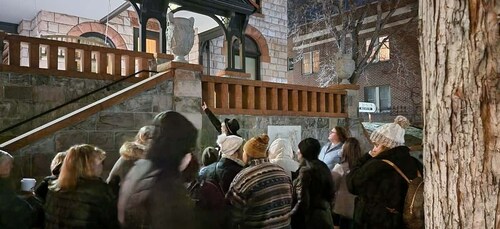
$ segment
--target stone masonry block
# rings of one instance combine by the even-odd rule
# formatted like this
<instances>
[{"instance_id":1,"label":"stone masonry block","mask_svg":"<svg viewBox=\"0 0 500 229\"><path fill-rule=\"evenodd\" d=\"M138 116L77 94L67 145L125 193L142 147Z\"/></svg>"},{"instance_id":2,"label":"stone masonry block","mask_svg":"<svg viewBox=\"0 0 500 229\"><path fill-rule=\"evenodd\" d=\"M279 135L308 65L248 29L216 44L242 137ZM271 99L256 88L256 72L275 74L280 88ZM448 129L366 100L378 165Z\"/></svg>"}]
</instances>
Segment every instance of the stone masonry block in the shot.
<instances>
[{"instance_id":1,"label":"stone masonry block","mask_svg":"<svg viewBox=\"0 0 500 229\"><path fill-rule=\"evenodd\" d=\"M51 32L59 32L58 25L58 23L52 22L48 22L48 31Z\"/></svg>"},{"instance_id":2,"label":"stone masonry block","mask_svg":"<svg viewBox=\"0 0 500 229\"><path fill-rule=\"evenodd\" d=\"M74 27L73 25L69 25L59 24L58 29L59 27L59 29L58 33L61 34L66 34Z\"/></svg>"},{"instance_id":3,"label":"stone masonry block","mask_svg":"<svg viewBox=\"0 0 500 229\"><path fill-rule=\"evenodd\" d=\"M201 81L185 81L175 80L174 85L174 94L175 96L186 97L186 96L191 97L197 97L201 98L202 94L202 90Z\"/></svg>"},{"instance_id":4,"label":"stone masonry block","mask_svg":"<svg viewBox=\"0 0 500 229\"><path fill-rule=\"evenodd\" d=\"M153 119L157 113L155 112L145 112L141 113L134 113L134 129L138 130L137 131L144 126L153 124L152 123Z\"/></svg>"},{"instance_id":5,"label":"stone masonry block","mask_svg":"<svg viewBox=\"0 0 500 229\"><path fill-rule=\"evenodd\" d=\"M32 87L18 86L5 86L3 87L4 93L4 97L7 99L26 100L31 100L33 96L33 91Z\"/></svg>"},{"instance_id":6,"label":"stone masonry block","mask_svg":"<svg viewBox=\"0 0 500 229\"><path fill-rule=\"evenodd\" d=\"M59 152L67 150L70 147L77 144L83 144L88 142L88 134L87 132L75 131L61 131L63 132L58 132L55 136L55 151Z\"/></svg>"},{"instance_id":7,"label":"stone masonry block","mask_svg":"<svg viewBox=\"0 0 500 229\"><path fill-rule=\"evenodd\" d=\"M64 97L64 89L60 87L44 86L38 86L33 88L33 96L34 102L60 102L62 97L63 99Z\"/></svg>"},{"instance_id":8,"label":"stone masonry block","mask_svg":"<svg viewBox=\"0 0 500 229\"><path fill-rule=\"evenodd\" d=\"M194 97L174 97L174 110L178 112L191 113L200 113L201 97L198 98Z\"/></svg>"},{"instance_id":9,"label":"stone masonry block","mask_svg":"<svg viewBox=\"0 0 500 229\"><path fill-rule=\"evenodd\" d=\"M90 132L88 138L88 143L98 147L106 151L109 151L114 149L114 132Z\"/></svg>"},{"instance_id":10,"label":"stone masonry block","mask_svg":"<svg viewBox=\"0 0 500 229\"><path fill-rule=\"evenodd\" d=\"M134 117L133 113L101 113L98 118L97 120L96 127L97 130L106 130L110 129L121 130L129 130L134 129Z\"/></svg>"},{"instance_id":11,"label":"stone masonry block","mask_svg":"<svg viewBox=\"0 0 500 229\"><path fill-rule=\"evenodd\" d=\"M69 25L73 25L73 26L78 24L78 17L72 16L69 15L56 13L55 16L55 21L59 23Z\"/></svg>"},{"instance_id":12,"label":"stone masonry block","mask_svg":"<svg viewBox=\"0 0 500 229\"><path fill-rule=\"evenodd\" d=\"M53 12L45 11L40 11L40 14L39 12L38 17L40 21L45 21L54 22L55 20L55 14Z\"/></svg>"}]
</instances>

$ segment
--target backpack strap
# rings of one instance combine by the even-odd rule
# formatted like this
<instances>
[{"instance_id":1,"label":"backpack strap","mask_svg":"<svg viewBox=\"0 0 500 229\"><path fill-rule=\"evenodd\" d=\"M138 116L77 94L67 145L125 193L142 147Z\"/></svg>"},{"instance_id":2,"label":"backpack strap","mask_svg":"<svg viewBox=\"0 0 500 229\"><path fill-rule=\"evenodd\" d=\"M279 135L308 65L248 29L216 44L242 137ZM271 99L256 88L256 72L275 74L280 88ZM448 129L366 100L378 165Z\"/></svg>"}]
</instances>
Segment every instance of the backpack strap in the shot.
<instances>
[{"instance_id":1,"label":"backpack strap","mask_svg":"<svg viewBox=\"0 0 500 229\"><path fill-rule=\"evenodd\" d=\"M396 170L409 184L412 181L406 176L405 175L399 168L398 166L397 166L392 162L388 160L384 159L382 159L382 161L388 164ZM420 172L418 172L418 175L420 175Z\"/></svg>"}]
</instances>

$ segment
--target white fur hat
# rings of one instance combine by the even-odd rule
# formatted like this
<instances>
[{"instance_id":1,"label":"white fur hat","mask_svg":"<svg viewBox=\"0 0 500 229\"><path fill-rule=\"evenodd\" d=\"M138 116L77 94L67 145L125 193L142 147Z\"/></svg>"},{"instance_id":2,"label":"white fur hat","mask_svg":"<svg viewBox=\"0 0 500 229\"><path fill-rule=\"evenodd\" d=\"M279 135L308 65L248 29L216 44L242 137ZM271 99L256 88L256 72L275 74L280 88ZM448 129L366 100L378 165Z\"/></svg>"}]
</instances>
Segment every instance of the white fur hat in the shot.
<instances>
[{"instance_id":1,"label":"white fur hat","mask_svg":"<svg viewBox=\"0 0 500 229\"><path fill-rule=\"evenodd\" d=\"M232 155L240 148L244 141L242 138L235 135L230 135L228 136L224 134L218 136L217 143L220 147L220 151L223 155L230 156Z\"/></svg>"},{"instance_id":2,"label":"white fur hat","mask_svg":"<svg viewBox=\"0 0 500 229\"><path fill-rule=\"evenodd\" d=\"M404 137L405 133L405 130L410 124L407 118L403 116L397 116L394 121L394 123L385 124L377 129L371 134L370 139L373 142L385 146L389 148L393 148L399 146L403 146L405 143Z\"/></svg>"}]
</instances>

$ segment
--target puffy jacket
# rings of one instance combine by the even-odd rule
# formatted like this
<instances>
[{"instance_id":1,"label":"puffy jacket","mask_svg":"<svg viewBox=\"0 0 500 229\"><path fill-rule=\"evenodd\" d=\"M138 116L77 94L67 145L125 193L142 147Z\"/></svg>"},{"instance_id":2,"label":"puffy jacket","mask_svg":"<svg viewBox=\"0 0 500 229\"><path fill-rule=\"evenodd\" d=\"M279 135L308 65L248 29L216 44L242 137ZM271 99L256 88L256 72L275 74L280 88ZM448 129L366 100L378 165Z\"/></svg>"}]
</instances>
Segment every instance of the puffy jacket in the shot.
<instances>
[{"instance_id":1,"label":"puffy jacket","mask_svg":"<svg viewBox=\"0 0 500 229\"><path fill-rule=\"evenodd\" d=\"M407 183L393 167L381 160L386 159L397 165L405 174L410 179L414 179L417 175L418 170L422 171L422 165L414 158L409 153L409 148L405 146L399 146L383 152L375 157L367 154L360 158L357 163L347 176L346 179L348 188L351 193L358 196L355 203L354 218L355 228L381 228L394 229L403 227L402 216L401 215L408 186Z\"/></svg>"}]
</instances>

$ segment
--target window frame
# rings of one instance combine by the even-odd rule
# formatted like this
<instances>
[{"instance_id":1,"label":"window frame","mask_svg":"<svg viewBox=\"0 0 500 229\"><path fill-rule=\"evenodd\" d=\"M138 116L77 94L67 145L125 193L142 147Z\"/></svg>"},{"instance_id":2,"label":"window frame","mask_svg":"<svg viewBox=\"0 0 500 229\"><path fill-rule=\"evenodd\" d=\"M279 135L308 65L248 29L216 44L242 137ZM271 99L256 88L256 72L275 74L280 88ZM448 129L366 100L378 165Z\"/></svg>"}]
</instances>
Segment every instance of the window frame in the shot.
<instances>
[{"instance_id":1,"label":"window frame","mask_svg":"<svg viewBox=\"0 0 500 229\"><path fill-rule=\"evenodd\" d=\"M390 38L389 38L384 42L383 42L376 56L375 53L375 46L374 48L368 59L368 62L373 63L383 62L391 60L390 55ZM383 36L379 36L374 46L378 45L381 42L386 38L389 36L385 35ZM371 42L371 37L370 39L366 39L365 44L365 51L368 52L368 48ZM387 50L387 57L382 57L383 50Z\"/></svg>"},{"instance_id":2,"label":"window frame","mask_svg":"<svg viewBox=\"0 0 500 229\"><path fill-rule=\"evenodd\" d=\"M372 86L364 87L364 101L367 102L373 103L375 104L377 109L374 113L390 113L392 109L391 89L390 85L380 85L378 86ZM385 102L389 105L388 106L387 108L382 109L382 100L388 100ZM368 93L369 95L369 90L374 90L372 94L374 94L375 98L369 98ZM381 98L384 97L381 93L381 89L385 89L386 87L387 91L384 95L388 98Z\"/></svg>"}]
</instances>

